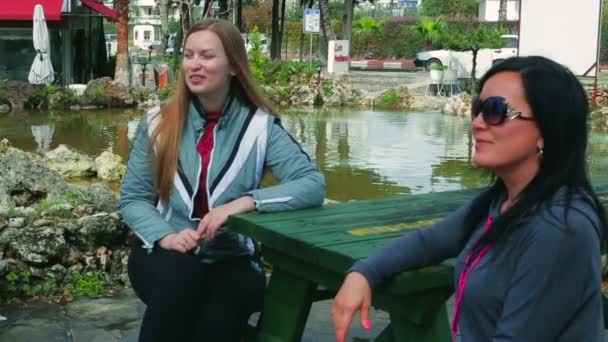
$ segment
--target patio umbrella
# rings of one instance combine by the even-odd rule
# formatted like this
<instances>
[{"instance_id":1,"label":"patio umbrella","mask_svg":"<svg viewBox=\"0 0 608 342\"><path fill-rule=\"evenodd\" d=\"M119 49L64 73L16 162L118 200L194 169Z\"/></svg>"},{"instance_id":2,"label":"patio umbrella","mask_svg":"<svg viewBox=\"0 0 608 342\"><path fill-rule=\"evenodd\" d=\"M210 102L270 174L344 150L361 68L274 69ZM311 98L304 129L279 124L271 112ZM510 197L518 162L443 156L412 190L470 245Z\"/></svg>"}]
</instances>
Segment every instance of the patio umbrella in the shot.
<instances>
[{"instance_id":1,"label":"patio umbrella","mask_svg":"<svg viewBox=\"0 0 608 342\"><path fill-rule=\"evenodd\" d=\"M28 79L31 84L45 84L47 85L53 82L54 78L54 72L50 58L50 41L44 13L43 6L39 4L37 4L34 9L33 22L33 45L37 53L30 70Z\"/></svg>"}]
</instances>

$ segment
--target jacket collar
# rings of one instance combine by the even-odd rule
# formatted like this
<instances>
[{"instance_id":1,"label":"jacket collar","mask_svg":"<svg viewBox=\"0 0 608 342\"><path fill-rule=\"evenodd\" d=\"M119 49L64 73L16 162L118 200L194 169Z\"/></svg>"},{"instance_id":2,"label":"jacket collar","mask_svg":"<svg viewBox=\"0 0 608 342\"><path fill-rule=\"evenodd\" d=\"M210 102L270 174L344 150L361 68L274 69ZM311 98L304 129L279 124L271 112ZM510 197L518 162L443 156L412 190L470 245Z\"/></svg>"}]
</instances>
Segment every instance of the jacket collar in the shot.
<instances>
[{"instance_id":1,"label":"jacket collar","mask_svg":"<svg viewBox=\"0 0 608 342\"><path fill-rule=\"evenodd\" d=\"M207 119L203 108L197 96L193 96L191 100L190 107L190 119L196 130L198 131L202 130ZM234 117L236 110L239 106L240 102L236 95L231 94L227 99L226 103L223 109L223 113L218 122L218 128L221 128L225 125Z\"/></svg>"}]
</instances>

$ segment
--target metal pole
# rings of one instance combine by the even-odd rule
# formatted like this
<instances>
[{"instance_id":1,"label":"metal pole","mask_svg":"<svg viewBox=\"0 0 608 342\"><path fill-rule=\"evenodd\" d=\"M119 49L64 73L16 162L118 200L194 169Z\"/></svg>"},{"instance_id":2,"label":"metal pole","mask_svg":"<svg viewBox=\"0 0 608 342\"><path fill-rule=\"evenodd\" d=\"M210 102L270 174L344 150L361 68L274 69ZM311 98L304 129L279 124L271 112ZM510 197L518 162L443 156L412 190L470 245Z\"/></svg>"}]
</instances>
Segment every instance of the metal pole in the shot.
<instances>
[{"instance_id":1,"label":"metal pole","mask_svg":"<svg viewBox=\"0 0 608 342\"><path fill-rule=\"evenodd\" d=\"M313 35L314 34L310 33L310 41L309 58L309 67L313 66L312 65L312 53L313 39Z\"/></svg>"}]
</instances>

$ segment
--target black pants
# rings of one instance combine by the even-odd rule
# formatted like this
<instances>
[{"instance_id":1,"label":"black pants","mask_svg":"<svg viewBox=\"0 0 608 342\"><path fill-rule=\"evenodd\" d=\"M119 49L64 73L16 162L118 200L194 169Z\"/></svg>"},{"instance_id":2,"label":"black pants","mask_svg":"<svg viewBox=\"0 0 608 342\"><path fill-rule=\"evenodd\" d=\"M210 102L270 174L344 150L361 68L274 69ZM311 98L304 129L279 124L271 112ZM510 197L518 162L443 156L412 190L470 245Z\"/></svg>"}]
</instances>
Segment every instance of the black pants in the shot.
<instances>
[{"instance_id":1,"label":"black pants","mask_svg":"<svg viewBox=\"0 0 608 342\"><path fill-rule=\"evenodd\" d=\"M211 264L202 264L195 256L167 250L158 247L150 254L141 247L141 242L137 241L131 250L128 266L129 277L136 295L147 305L142 324L139 341L214 341L223 342L240 341L244 334L249 316L254 312L261 310L266 282L264 273L252 265L253 259L249 257L237 257Z\"/></svg>"}]
</instances>

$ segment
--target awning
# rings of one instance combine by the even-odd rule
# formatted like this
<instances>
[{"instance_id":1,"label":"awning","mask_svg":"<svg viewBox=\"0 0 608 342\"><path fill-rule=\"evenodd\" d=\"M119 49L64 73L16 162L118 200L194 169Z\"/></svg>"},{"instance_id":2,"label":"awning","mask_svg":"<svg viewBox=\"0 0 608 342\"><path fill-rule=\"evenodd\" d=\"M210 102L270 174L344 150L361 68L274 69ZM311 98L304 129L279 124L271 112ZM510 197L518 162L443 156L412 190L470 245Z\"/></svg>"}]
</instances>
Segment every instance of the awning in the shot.
<instances>
[{"instance_id":1,"label":"awning","mask_svg":"<svg viewBox=\"0 0 608 342\"><path fill-rule=\"evenodd\" d=\"M41 4L44 8L44 13L47 21L60 21L61 19L63 0L15 0L11 1L2 1L2 5L0 7L0 21L32 21L35 4Z\"/></svg>"},{"instance_id":2,"label":"awning","mask_svg":"<svg viewBox=\"0 0 608 342\"><path fill-rule=\"evenodd\" d=\"M94 0L80 0L82 4L99 13L106 17L108 20L113 21L117 21L118 17L117 13L112 9Z\"/></svg>"}]
</instances>

